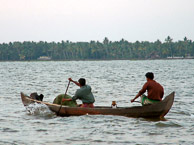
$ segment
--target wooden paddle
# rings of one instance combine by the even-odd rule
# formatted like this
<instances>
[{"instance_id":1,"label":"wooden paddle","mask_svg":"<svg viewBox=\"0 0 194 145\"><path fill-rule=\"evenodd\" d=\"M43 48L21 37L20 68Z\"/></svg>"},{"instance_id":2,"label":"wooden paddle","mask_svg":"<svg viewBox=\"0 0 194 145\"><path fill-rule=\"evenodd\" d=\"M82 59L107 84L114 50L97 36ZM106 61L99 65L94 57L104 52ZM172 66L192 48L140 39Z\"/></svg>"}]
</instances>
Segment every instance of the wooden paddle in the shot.
<instances>
[{"instance_id":1,"label":"wooden paddle","mask_svg":"<svg viewBox=\"0 0 194 145\"><path fill-rule=\"evenodd\" d=\"M135 101L133 102L142 103L139 101Z\"/></svg>"},{"instance_id":2,"label":"wooden paddle","mask_svg":"<svg viewBox=\"0 0 194 145\"><path fill-rule=\"evenodd\" d=\"M66 96L68 88L69 88L70 82L69 80L68 85L66 89L64 97ZM57 115L58 115L61 109L62 105L62 98L61 100L61 105L57 113Z\"/></svg>"}]
</instances>

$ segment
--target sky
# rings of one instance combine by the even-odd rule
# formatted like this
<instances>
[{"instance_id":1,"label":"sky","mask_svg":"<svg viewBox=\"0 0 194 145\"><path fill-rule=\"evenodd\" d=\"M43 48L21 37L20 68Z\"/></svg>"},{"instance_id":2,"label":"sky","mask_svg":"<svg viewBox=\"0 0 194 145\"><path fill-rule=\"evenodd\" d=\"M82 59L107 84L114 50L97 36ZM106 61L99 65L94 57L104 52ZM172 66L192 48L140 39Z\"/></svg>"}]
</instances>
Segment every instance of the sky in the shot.
<instances>
[{"instance_id":1,"label":"sky","mask_svg":"<svg viewBox=\"0 0 194 145\"><path fill-rule=\"evenodd\" d=\"M51 41L59 42L68 40L74 42L81 42L98 41L102 42L106 36L111 41L120 41L122 38L130 42L141 41L149 41L153 42L159 39L159 40L164 41L169 36L175 41L182 40L185 36L189 39L194 41L194 0L0 0L0 43L7 43L17 41L23 42L24 41L36 41L34 42L42 41L53 42Z\"/></svg>"}]
</instances>

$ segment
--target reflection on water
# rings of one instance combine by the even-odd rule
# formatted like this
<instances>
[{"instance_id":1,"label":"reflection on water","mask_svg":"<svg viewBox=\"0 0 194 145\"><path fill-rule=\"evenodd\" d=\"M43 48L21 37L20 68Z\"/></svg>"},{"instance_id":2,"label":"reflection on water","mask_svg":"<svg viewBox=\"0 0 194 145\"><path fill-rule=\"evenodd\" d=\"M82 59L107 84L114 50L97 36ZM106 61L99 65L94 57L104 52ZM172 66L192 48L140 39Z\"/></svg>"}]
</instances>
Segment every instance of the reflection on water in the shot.
<instances>
[{"instance_id":1,"label":"reflection on water","mask_svg":"<svg viewBox=\"0 0 194 145\"><path fill-rule=\"evenodd\" d=\"M112 144L194 144L193 138L194 132L194 112L194 97L193 93L194 83L194 60L159 60L137 61L129 61L94 61L42 62L0 62L0 81L1 85L0 90L0 135L0 144L19 144L21 145L32 144ZM65 92L68 82L67 78L71 77L76 80L82 77L86 78L88 84L92 86L92 90L96 100L95 105L106 106L110 106L112 101L116 101L118 107L127 107L141 105L137 103L130 104L130 101L136 94L145 82L145 73L149 71L155 72L155 79L163 85L165 90L165 96L175 90L175 101L172 108L164 119L158 119L130 118L119 116L108 116L98 115L94 116L90 115L66 117L56 117L44 104L34 104L25 108L22 103L20 97L20 91L28 94L35 92L44 94L44 101L48 102L52 102L57 95ZM71 83L67 93L73 95L78 87Z\"/></svg>"}]
</instances>

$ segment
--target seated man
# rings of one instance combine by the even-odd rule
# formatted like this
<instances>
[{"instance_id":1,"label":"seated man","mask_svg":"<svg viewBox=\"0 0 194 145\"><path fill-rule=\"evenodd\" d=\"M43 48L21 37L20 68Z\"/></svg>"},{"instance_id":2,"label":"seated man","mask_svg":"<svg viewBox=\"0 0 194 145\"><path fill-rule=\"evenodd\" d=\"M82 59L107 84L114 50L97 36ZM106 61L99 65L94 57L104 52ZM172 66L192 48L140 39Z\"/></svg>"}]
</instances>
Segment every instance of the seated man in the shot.
<instances>
[{"instance_id":1,"label":"seated man","mask_svg":"<svg viewBox=\"0 0 194 145\"><path fill-rule=\"evenodd\" d=\"M143 87L135 97L135 98L131 100L131 103L135 101L140 95L141 97L141 101L142 105L145 105L154 103L162 100L164 94L164 90L162 86L154 80L153 81L154 77L154 74L151 72L149 72L145 74L147 81L143 86ZM147 89L148 96L143 95L146 91Z\"/></svg>"},{"instance_id":2,"label":"seated man","mask_svg":"<svg viewBox=\"0 0 194 145\"><path fill-rule=\"evenodd\" d=\"M70 77L69 80L70 81L74 83L81 88L79 90L78 88L74 96L70 99L62 99L62 102L67 101L71 101L71 100L75 101L75 100L79 99L83 102L82 103L81 107L88 107L92 108L94 107L93 104L95 101L94 97L91 91L91 87L88 85L86 85L86 80L83 78L81 78L77 81L79 82L73 81Z\"/></svg>"}]
</instances>

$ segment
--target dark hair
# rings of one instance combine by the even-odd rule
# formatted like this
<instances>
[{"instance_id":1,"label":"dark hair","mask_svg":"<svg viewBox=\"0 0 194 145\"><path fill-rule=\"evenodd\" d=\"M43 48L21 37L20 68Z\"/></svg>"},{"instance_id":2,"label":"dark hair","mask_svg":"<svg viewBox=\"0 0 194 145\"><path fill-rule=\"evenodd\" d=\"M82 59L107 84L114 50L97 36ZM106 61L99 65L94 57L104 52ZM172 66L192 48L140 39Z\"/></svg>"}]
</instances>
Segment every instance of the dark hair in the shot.
<instances>
[{"instance_id":1,"label":"dark hair","mask_svg":"<svg viewBox=\"0 0 194 145\"><path fill-rule=\"evenodd\" d=\"M85 86L86 82L87 81L83 78L81 78L77 81L79 82L81 86Z\"/></svg>"},{"instance_id":2,"label":"dark hair","mask_svg":"<svg viewBox=\"0 0 194 145\"><path fill-rule=\"evenodd\" d=\"M145 75L146 77L152 80L154 79L154 74L151 72L147 72Z\"/></svg>"}]
</instances>

